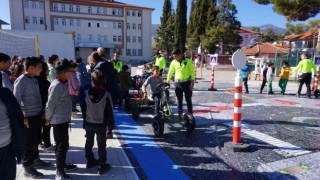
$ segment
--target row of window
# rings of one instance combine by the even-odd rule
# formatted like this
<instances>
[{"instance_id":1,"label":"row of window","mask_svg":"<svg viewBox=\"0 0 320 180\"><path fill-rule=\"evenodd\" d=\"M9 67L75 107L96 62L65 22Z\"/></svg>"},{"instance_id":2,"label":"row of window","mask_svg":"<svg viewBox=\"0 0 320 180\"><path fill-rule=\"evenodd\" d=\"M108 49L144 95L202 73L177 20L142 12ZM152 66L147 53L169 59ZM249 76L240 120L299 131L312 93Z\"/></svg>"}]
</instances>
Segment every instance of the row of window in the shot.
<instances>
[{"instance_id":1,"label":"row of window","mask_svg":"<svg viewBox=\"0 0 320 180\"><path fill-rule=\"evenodd\" d=\"M24 0L23 4L24 2L24 8L26 8L26 9L31 7L33 9L37 9L38 6L39 8L39 9L43 10L44 8L44 2L40 1L40 2L25 0Z\"/></svg>"},{"instance_id":2,"label":"row of window","mask_svg":"<svg viewBox=\"0 0 320 180\"><path fill-rule=\"evenodd\" d=\"M129 56L142 56L142 49L127 49L126 51L126 55Z\"/></svg>"},{"instance_id":3,"label":"row of window","mask_svg":"<svg viewBox=\"0 0 320 180\"><path fill-rule=\"evenodd\" d=\"M127 16L131 16L135 17L136 16L141 17L142 15L142 11L141 10L135 11L137 10L127 10L126 13Z\"/></svg>"},{"instance_id":4,"label":"row of window","mask_svg":"<svg viewBox=\"0 0 320 180\"><path fill-rule=\"evenodd\" d=\"M76 12L80 13L81 11L81 6L79 5L71 5L61 4L61 7L59 7L59 4L55 3L53 5L53 10L56 11L63 11ZM87 9L87 13L91 14L95 13L96 14L102 14L107 15L108 13L108 12L107 8L95 7L88 6ZM117 8L113 8L111 14L117 16L122 16L122 9ZM94 10L95 8L95 12Z\"/></svg>"},{"instance_id":5,"label":"row of window","mask_svg":"<svg viewBox=\"0 0 320 180\"><path fill-rule=\"evenodd\" d=\"M138 37L138 39L136 36L133 36L132 38L132 42L135 43L137 42L137 38L138 40L139 43L143 42L142 41L142 37ZM127 36L126 40L127 42L131 42L131 37L129 36Z\"/></svg>"},{"instance_id":6,"label":"row of window","mask_svg":"<svg viewBox=\"0 0 320 180\"><path fill-rule=\"evenodd\" d=\"M136 29L138 25L138 30L141 30L142 29L142 25L141 24L137 24L137 25L134 23L132 23L132 27L130 23L127 23L127 27L126 25L127 29L131 29L131 26L133 30L137 30Z\"/></svg>"},{"instance_id":7,"label":"row of window","mask_svg":"<svg viewBox=\"0 0 320 180\"><path fill-rule=\"evenodd\" d=\"M43 17L40 17L38 22L38 18L36 17L32 17L32 19L28 16L26 16L24 22L25 20L25 24L31 24L31 20L32 20L32 24L37 25L38 24L43 25L45 21Z\"/></svg>"},{"instance_id":8,"label":"row of window","mask_svg":"<svg viewBox=\"0 0 320 180\"><path fill-rule=\"evenodd\" d=\"M100 42L107 42L108 40L107 35L97 35L97 41ZM142 38L140 37L133 36L132 38L132 42L135 43L137 42L137 38L139 43L143 42L142 41ZM122 36L113 36L113 42L122 42ZM89 35L88 40L90 41L94 41L94 37L93 35ZM80 34L77 34L77 41L81 41L81 39L82 39ZM131 37L129 36L127 36L127 42L131 42Z\"/></svg>"}]
</instances>

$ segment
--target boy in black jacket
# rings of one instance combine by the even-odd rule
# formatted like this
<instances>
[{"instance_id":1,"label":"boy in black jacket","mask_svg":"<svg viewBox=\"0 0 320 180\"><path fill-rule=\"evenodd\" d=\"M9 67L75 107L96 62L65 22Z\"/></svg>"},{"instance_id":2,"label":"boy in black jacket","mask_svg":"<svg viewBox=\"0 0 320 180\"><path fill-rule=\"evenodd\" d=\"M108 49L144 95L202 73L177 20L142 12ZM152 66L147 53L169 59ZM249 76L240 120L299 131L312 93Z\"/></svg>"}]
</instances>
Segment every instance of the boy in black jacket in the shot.
<instances>
[{"instance_id":1,"label":"boy in black jacket","mask_svg":"<svg viewBox=\"0 0 320 180\"><path fill-rule=\"evenodd\" d=\"M88 161L86 167L90 168L96 165L99 165L98 174L103 174L111 168L110 164L105 163L107 159L106 146L106 136L107 126L112 130L114 127L114 118L112 100L110 94L106 91L105 86L106 79L104 73L99 70L94 70L92 74L92 85L94 86L87 91L86 90L82 105L82 110L84 122L84 128L86 132L85 155L87 160ZM97 134L97 140L99 160L96 160L92 151L94 143L94 135Z\"/></svg>"}]
</instances>

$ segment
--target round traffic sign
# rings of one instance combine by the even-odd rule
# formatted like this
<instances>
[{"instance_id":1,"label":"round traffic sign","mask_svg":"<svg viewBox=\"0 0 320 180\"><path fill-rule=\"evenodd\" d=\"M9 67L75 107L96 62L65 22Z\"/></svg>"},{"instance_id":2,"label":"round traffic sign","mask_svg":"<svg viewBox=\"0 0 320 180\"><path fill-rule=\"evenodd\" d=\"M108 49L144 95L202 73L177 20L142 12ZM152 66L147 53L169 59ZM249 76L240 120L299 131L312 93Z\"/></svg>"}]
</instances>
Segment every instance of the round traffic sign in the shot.
<instances>
[{"instance_id":1,"label":"round traffic sign","mask_svg":"<svg viewBox=\"0 0 320 180\"><path fill-rule=\"evenodd\" d=\"M232 65L237 69L242 69L246 64L247 59L245 54L240 50L237 50L232 56Z\"/></svg>"}]
</instances>

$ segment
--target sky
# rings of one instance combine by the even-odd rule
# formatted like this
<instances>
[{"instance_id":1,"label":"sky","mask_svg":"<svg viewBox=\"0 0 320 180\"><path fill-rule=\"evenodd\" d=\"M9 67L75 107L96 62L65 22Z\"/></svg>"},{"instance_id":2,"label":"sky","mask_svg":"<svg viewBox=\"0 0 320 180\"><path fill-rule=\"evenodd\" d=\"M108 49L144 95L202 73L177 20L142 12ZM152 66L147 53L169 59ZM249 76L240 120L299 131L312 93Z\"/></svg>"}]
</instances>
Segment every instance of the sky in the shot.
<instances>
[{"instance_id":1,"label":"sky","mask_svg":"<svg viewBox=\"0 0 320 180\"><path fill-rule=\"evenodd\" d=\"M260 5L256 3L252 0L233 0L233 2L236 6L238 11L237 19L241 22L242 26L260 26L266 24L271 24L283 28L285 28L286 21L285 17L276 13L272 9L272 5ZM117 1L125 3L138 5L141 6L153 8L155 9L152 14L152 24L160 24L160 18L162 14L162 9L164 0L117 0ZM0 14L0 19L10 23L9 0L0 0L0 5L1 9ZM173 5L172 7L176 10L177 0L172 0ZM188 4L188 15L190 8L191 4L191 0L187 0ZM315 19L320 19L320 13L316 17L308 19L307 21ZM3 29L9 29L11 26L4 26ZM308 23L306 22L294 22L294 24L299 23Z\"/></svg>"}]
</instances>

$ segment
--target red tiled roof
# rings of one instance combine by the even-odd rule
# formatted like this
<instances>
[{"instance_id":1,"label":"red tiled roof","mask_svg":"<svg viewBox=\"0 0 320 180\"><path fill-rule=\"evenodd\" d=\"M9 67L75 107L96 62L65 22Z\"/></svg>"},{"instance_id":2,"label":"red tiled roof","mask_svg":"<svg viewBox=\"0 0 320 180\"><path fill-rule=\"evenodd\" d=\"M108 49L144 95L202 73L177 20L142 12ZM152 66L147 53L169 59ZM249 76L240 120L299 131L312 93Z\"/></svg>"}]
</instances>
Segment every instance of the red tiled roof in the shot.
<instances>
[{"instance_id":1,"label":"red tiled roof","mask_svg":"<svg viewBox=\"0 0 320 180\"><path fill-rule=\"evenodd\" d=\"M260 33L249 29L247 29L242 27L237 31L240 33L247 33L254 34L258 34Z\"/></svg>"},{"instance_id":2,"label":"red tiled roof","mask_svg":"<svg viewBox=\"0 0 320 180\"><path fill-rule=\"evenodd\" d=\"M256 43L255 45L250 48L244 47L241 48L242 51L247 55L251 55L268 54L273 54L277 53L282 54L287 54L289 52L289 48L285 46L286 47L274 45L270 43Z\"/></svg>"},{"instance_id":3,"label":"red tiled roof","mask_svg":"<svg viewBox=\"0 0 320 180\"><path fill-rule=\"evenodd\" d=\"M154 10L156 9L152 8L140 6L129 4L124 3L115 1L111 2L112 1L96 0L53 0L56 2L73 3L78 3L92 5L108 5L121 7L134 8L143 9Z\"/></svg>"},{"instance_id":4,"label":"red tiled roof","mask_svg":"<svg viewBox=\"0 0 320 180\"><path fill-rule=\"evenodd\" d=\"M291 34L287 36L286 35L284 39L287 40L301 40L306 39L313 38L314 34L317 38L318 34L318 33L320 29L319 29L315 31L310 31L299 34L295 35L297 34Z\"/></svg>"}]
</instances>

